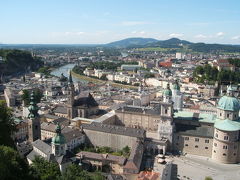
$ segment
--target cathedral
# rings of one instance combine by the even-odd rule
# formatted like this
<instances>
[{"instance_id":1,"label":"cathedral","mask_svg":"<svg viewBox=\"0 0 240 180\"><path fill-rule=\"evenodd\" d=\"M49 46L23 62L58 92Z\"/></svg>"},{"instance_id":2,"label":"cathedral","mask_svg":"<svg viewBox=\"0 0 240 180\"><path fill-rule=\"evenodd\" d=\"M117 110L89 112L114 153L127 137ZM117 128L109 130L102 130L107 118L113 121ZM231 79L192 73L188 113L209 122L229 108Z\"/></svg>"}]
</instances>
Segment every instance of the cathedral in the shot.
<instances>
[{"instance_id":1,"label":"cathedral","mask_svg":"<svg viewBox=\"0 0 240 180\"><path fill-rule=\"evenodd\" d=\"M97 114L99 109L98 107L98 103L96 102L94 98L90 93L80 92L80 94L76 96L75 95L75 91L74 84L73 84L71 72L70 72L69 76L68 85L68 100L65 108L67 109L67 117L68 119L72 119L76 117L88 118L93 115Z\"/></svg>"}]
</instances>

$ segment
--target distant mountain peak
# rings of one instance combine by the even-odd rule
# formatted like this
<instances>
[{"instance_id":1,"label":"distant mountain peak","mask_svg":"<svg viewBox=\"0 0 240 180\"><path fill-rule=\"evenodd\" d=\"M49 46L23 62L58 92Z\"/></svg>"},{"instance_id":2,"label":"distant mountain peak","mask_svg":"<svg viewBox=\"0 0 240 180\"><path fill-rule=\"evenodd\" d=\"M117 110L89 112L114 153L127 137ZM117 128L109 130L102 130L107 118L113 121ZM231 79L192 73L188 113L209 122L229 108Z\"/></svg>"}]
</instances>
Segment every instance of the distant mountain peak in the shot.
<instances>
[{"instance_id":1,"label":"distant mountain peak","mask_svg":"<svg viewBox=\"0 0 240 180\"><path fill-rule=\"evenodd\" d=\"M106 44L106 46L112 47L123 48L135 46L142 46L146 45L150 43L158 42L158 40L151 38L135 37L131 37L133 38L127 38L122 40L116 41Z\"/></svg>"}]
</instances>

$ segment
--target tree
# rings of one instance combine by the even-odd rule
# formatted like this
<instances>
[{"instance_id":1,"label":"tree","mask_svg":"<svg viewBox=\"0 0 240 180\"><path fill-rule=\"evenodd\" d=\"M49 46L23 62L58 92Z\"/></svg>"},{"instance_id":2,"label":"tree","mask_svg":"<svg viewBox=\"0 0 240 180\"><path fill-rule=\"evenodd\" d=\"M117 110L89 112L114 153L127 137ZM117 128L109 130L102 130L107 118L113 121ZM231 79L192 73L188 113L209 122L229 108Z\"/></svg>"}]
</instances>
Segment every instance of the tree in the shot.
<instances>
[{"instance_id":1,"label":"tree","mask_svg":"<svg viewBox=\"0 0 240 180\"><path fill-rule=\"evenodd\" d=\"M122 150L123 154L123 156L128 157L130 154L130 150L129 146L125 146Z\"/></svg>"},{"instance_id":2,"label":"tree","mask_svg":"<svg viewBox=\"0 0 240 180\"><path fill-rule=\"evenodd\" d=\"M91 180L90 175L80 167L77 165L73 164L69 166L68 166L63 174L62 179L65 180Z\"/></svg>"},{"instance_id":3,"label":"tree","mask_svg":"<svg viewBox=\"0 0 240 180\"><path fill-rule=\"evenodd\" d=\"M23 92L23 94L21 96L22 102L23 100L25 105L29 105L30 101L29 103L30 99L30 94L28 90L24 89Z\"/></svg>"},{"instance_id":4,"label":"tree","mask_svg":"<svg viewBox=\"0 0 240 180\"><path fill-rule=\"evenodd\" d=\"M11 134L14 132L15 128L14 122L12 118L12 114L11 111L6 105L5 101L0 101L0 145L10 146L11 147L15 147L13 139L11 138Z\"/></svg>"},{"instance_id":5,"label":"tree","mask_svg":"<svg viewBox=\"0 0 240 180\"><path fill-rule=\"evenodd\" d=\"M21 97L24 102L26 106L29 105L30 101L30 94L29 90L24 89L23 92L22 96ZM36 103L40 103L41 101L42 96L43 98L43 94L41 90L40 89L37 89L33 90L34 95L34 99Z\"/></svg>"},{"instance_id":6,"label":"tree","mask_svg":"<svg viewBox=\"0 0 240 180\"><path fill-rule=\"evenodd\" d=\"M35 179L29 176L29 169L28 165L20 156L17 151L16 152L13 148L5 146L0 146L0 174L1 180L10 180L8 179L15 180L20 180Z\"/></svg>"},{"instance_id":7,"label":"tree","mask_svg":"<svg viewBox=\"0 0 240 180\"><path fill-rule=\"evenodd\" d=\"M36 176L40 178L42 180L57 180L61 175L61 173L58 164L56 163L46 161L46 160L39 156L36 156L31 166L32 174L36 174Z\"/></svg>"}]
</instances>

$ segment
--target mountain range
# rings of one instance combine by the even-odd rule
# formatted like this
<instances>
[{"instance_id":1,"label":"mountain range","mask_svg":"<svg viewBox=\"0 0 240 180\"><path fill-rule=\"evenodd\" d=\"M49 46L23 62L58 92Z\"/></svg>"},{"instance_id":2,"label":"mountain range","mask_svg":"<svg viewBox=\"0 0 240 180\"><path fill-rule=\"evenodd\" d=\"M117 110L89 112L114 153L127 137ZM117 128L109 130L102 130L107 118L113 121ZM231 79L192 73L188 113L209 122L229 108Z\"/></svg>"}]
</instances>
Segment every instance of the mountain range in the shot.
<instances>
[{"instance_id":1,"label":"mountain range","mask_svg":"<svg viewBox=\"0 0 240 180\"><path fill-rule=\"evenodd\" d=\"M134 38L129 38L113 42L106 44L51 44L0 44L0 49L4 48L7 49L13 49L11 48L17 49L21 48L23 49L27 49L50 48L81 48L85 47L92 48L100 47L111 48L123 48L127 49L134 48L146 48L149 50L156 50L156 49L165 51L174 52L191 52L214 53L224 52L233 53L240 53L240 45L222 44L215 44L199 43L195 43L184 40L179 39L177 38L173 38L166 40L159 40L151 38L145 38L138 37Z\"/></svg>"},{"instance_id":2,"label":"mountain range","mask_svg":"<svg viewBox=\"0 0 240 180\"><path fill-rule=\"evenodd\" d=\"M220 44L216 44L196 43L190 42L185 40L181 40L177 38L173 38L166 40L159 40L151 38L142 38L138 37L140 38L129 38L118 41L112 42L104 45L107 47L120 48L146 48L151 47L168 48L172 48L182 50L186 50L197 52L240 52L240 45Z\"/></svg>"}]
</instances>

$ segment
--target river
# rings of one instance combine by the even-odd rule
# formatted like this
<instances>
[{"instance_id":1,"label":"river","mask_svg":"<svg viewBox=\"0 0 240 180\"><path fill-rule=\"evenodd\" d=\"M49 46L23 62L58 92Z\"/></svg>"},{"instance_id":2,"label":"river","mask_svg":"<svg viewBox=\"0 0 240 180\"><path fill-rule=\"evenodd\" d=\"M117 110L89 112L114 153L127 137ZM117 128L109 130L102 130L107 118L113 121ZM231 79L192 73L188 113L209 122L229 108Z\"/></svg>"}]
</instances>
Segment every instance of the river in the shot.
<instances>
[{"instance_id":1,"label":"river","mask_svg":"<svg viewBox=\"0 0 240 180\"><path fill-rule=\"evenodd\" d=\"M74 64L69 64L62 66L58 68L57 68L51 72L52 75L60 77L63 72L63 74L64 76L69 77L69 71L76 65ZM79 79L78 78L72 77L74 83L75 82L80 82L85 83L88 81Z\"/></svg>"}]
</instances>

